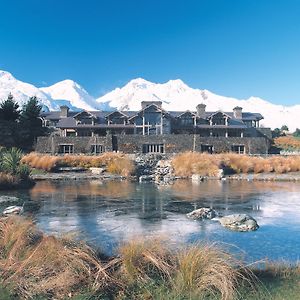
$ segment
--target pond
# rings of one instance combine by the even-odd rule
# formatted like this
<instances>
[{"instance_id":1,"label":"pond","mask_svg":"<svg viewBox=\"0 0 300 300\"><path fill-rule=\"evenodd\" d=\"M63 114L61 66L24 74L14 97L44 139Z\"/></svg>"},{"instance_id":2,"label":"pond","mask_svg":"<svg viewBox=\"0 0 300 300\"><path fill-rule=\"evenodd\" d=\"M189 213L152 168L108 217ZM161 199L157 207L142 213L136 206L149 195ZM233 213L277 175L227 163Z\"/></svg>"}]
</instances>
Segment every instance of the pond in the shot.
<instances>
[{"instance_id":1,"label":"pond","mask_svg":"<svg viewBox=\"0 0 300 300\"><path fill-rule=\"evenodd\" d=\"M159 186L149 183L143 184L125 181L39 181L31 190L23 191L1 192L1 195L17 196L23 201L29 200L36 205L34 210L25 207L25 212L32 215L40 228L48 233L60 234L67 232L78 232L79 237L111 254L121 242L138 237L159 236L166 237L176 244L200 242L220 242L225 247L230 247L230 251L243 252L247 261L255 261L267 258L271 260L286 260L292 262L299 261L300 254L300 183L284 182L215 181L194 182L183 180L168 186ZM246 213L252 216L257 220L260 227L257 231L244 233L231 231L222 227L219 222L210 220L202 221L194 221L187 218L185 214L199 207L210 207L225 215L235 213ZM232 247L227 245L236 245Z\"/></svg>"}]
</instances>

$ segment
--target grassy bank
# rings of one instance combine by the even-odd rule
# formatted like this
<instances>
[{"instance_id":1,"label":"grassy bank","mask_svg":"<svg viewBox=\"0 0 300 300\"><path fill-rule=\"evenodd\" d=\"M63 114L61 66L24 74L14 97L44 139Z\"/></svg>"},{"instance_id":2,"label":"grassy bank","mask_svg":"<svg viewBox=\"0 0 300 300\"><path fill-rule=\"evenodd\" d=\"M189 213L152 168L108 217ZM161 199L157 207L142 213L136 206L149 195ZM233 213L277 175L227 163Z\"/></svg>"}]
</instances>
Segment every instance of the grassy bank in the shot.
<instances>
[{"instance_id":1,"label":"grassy bank","mask_svg":"<svg viewBox=\"0 0 300 300\"><path fill-rule=\"evenodd\" d=\"M46 235L38 230L32 221L19 217L0 218L0 284L7 299L33 299L39 297L39 299L63 299L70 297L77 299L225 299L239 299L241 285L252 291L254 287L255 277L235 259L231 255L212 245L192 246L171 251L167 242L160 239L146 240L142 239L129 242L121 246L116 257L108 257L96 252L85 244L66 237L58 238Z\"/></svg>"},{"instance_id":2,"label":"grassy bank","mask_svg":"<svg viewBox=\"0 0 300 300\"><path fill-rule=\"evenodd\" d=\"M132 174L135 170L133 161L125 155L110 152L98 156L76 155L69 155L59 156L45 155L33 152L22 158L22 163L29 165L30 167L47 171L54 171L61 167L81 167L85 168L96 167L102 167L106 168L107 172L124 176L128 176Z\"/></svg>"},{"instance_id":3,"label":"grassy bank","mask_svg":"<svg viewBox=\"0 0 300 300\"><path fill-rule=\"evenodd\" d=\"M296 172L300 171L300 156L286 157L279 156L263 158L264 157L254 157L246 155L242 155L231 153L217 154L213 155L204 153L192 152L187 152L174 156L172 163L176 175L181 176L190 176L194 174L198 174L204 176L215 176L219 173L219 169L221 168L233 173L268 173L272 172L280 174L291 172Z\"/></svg>"}]
</instances>

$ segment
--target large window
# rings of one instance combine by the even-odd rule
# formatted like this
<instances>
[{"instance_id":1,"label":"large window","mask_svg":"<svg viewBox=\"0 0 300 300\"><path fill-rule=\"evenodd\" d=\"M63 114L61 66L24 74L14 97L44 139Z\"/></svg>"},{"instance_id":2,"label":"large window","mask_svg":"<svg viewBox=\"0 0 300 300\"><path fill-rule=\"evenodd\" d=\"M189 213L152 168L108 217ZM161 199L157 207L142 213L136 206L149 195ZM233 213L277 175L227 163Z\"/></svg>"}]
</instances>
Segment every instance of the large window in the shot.
<instances>
[{"instance_id":1,"label":"large window","mask_svg":"<svg viewBox=\"0 0 300 300\"><path fill-rule=\"evenodd\" d=\"M201 152L207 152L211 154L214 152L214 148L213 145L203 144L201 146Z\"/></svg>"},{"instance_id":2,"label":"large window","mask_svg":"<svg viewBox=\"0 0 300 300\"><path fill-rule=\"evenodd\" d=\"M103 145L98 144L94 144L92 145L91 146L91 153L94 154L99 154L105 152L105 149Z\"/></svg>"},{"instance_id":3,"label":"large window","mask_svg":"<svg viewBox=\"0 0 300 300\"><path fill-rule=\"evenodd\" d=\"M59 153L65 154L69 154L74 153L74 145L72 144L63 144L59 145Z\"/></svg>"},{"instance_id":4,"label":"large window","mask_svg":"<svg viewBox=\"0 0 300 300\"><path fill-rule=\"evenodd\" d=\"M144 144L143 147L143 153L164 153L164 145L162 144Z\"/></svg>"},{"instance_id":5,"label":"large window","mask_svg":"<svg viewBox=\"0 0 300 300\"><path fill-rule=\"evenodd\" d=\"M245 152L245 146L243 145L232 145L231 149L233 153L234 152L240 154L244 154Z\"/></svg>"}]
</instances>

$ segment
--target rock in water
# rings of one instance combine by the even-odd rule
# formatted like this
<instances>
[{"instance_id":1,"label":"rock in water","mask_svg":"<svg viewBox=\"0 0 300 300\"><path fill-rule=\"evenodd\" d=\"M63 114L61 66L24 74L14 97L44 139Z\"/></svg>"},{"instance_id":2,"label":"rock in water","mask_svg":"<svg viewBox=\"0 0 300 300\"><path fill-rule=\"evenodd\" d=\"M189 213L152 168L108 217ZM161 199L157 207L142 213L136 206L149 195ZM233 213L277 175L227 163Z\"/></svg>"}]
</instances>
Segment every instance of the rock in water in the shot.
<instances>
[{"instance_id":1,"label":"rock in water","mask_svg":"<svg viewBox=\"0 0 300 300\"><path fill-rule=\"evenodd\" d=\"M199 220L208 219L212 219L216 217L217 215L216 211L210 208L199 208L187 214L187 217L196 220L201 219Z\"/></svg>"},{"instance_id":2,"label":"rock in water","mask_svg":"<svg viewBox=\"0 0 300 300\"><path fill-rule=\"evenodd\" d=\"M3 212L3 215L8 215L13 214L17 215L18 214L22 214L23 212L23 206L8 206L10 207L5 208Z\"/></svg>"},{"instance_id":3,"label":"rock in water","mask_svg":"<svg viewBox=\"0 0 300 300\"><path fill-rule=\"evenodd\" d=\"M250 216L246 214L235 214L231 215L225 216L219 219L221 225L231 230L244 232L247 231L253 231L258 229L259 227L256 220Z\"/></svg>"}]
</instances>

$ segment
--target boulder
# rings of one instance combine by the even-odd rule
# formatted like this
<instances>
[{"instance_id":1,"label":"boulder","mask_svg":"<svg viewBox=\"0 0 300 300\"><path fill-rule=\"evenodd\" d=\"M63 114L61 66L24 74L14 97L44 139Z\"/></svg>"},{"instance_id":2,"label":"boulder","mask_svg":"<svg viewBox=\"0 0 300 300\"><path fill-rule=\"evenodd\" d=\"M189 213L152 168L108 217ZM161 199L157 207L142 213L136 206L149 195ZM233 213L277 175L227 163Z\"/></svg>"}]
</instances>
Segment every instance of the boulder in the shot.
<instances>
[{"instance_id":1,"label":"boulder","mask_svg":"<svg viewBox=\"0 0 300 300\"><path fill-rule=\"evenodd\" d=\"M253 231L258 229L259 227L256 220L250 216L246 214L235 214L231 215L225 216L219 219L221 225L231 230L244 232L247 231Z\"/></svg>"},{"instance_id":2,"label":"boulder","mask_svg":"<svg viewBox=\"0 0 300 300\"><path fill-rule=\"evenodd\" d=\"M106 170L103 168L96 167L92 167L88 169L90 170L92 174L99 175L100 175Z\"/></svg>"},{"instance_id":3,"label":"boulder","mask_svg":"<svg viewBox=\"0 0 300 300\"><path fill-rule=\"evenodd\" d=\"M3 212L3 215L7 215L14 214L14 215L18 214L22 214L23 212L23 206L8 206L10 207L5 208Z\"/></svg>"},{"instance_id":4,"label":"boulder","mask_svg":"<svg viewBox=\"0 0 300 300\"><path fill-rule=\"evenodd\" d=\"M216 211L210 208L199 208L187 214L187 217L195 220L212 219L216 217L217 215Z\"/></svg>"},{"instance_id":5,"label":"boulder","mask_svg":"<svg viewBox=\"0 0 300 300\"><path fill-rule=\"evenodd\" d=\"M198 182L199 181L203 181L204 180L203 176L202 176L198 174L193 174L191 178L192 180L193 181Z\"/></svg>"}]
</instances>

